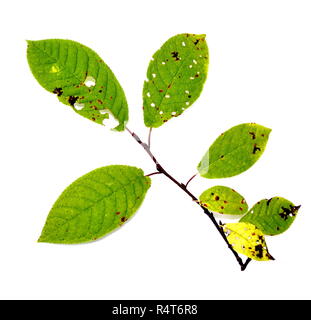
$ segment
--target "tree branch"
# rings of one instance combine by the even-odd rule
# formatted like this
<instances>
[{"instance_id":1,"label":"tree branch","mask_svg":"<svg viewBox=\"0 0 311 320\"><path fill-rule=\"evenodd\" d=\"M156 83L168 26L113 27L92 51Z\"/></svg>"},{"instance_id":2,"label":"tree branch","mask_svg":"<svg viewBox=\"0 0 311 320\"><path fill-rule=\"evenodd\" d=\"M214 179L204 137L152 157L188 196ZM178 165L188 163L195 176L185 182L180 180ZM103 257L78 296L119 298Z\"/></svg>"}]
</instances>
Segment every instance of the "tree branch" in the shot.
<instances>
[{"instance_id":1,"label":"tree branch","mask_svg":"<svg viewBox=\"0 0 311 320\"><path fill-rule=\"evenodd\" d=\"M226 243L228 247L235 257L241 268L241 271L244 271L251 260L249 257L244 264L243 261L228 241L223 229L217 222L213 214L206 208L200 205L199 201L187 188L187 186L191 180L195 177L195 175L188 181L186 185L179 182L164 169L160 164L152 153L150 149L150 140L148 144L144 143L137 135L126 127L126 129L130 134L134 138L138 144L140 144L155 164L158 173L164 175L174 183L181 189L196 203L197 203L204 212L210 219ZM149 140L151 131L150 129L148 141ZM150 175L156 174L155 172Z\"/></svg>"}]
</instances>

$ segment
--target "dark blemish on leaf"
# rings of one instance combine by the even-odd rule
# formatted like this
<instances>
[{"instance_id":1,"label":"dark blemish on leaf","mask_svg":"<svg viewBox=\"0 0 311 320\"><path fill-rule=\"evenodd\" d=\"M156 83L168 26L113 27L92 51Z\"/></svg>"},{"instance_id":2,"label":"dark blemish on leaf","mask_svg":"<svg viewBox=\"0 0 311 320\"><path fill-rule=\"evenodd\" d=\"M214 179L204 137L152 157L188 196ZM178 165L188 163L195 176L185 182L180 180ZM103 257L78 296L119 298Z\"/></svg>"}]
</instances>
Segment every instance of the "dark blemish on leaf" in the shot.
<instances>
[{"instance_id":1,"label":"dark blemish on leaf","mask_svg":"<svg viewBox=\"0 0 311 320\"><path fill-rule=\"evenodd\" d=\"M223 159L224 157L224 155L221 155L220 158Z\"/></svg>"},{"instance_id":2,"label":"dark blemish on leaf","mask_svg":"<svg viewBox=\"0 0 311 320\"><path fill-rule=\"evenodd\" d=\"M176 60L174 61L179 61L180 60L179 55L179 53L175 51L171 52L172 57Z\"/></svg>"},{"instance_id":3,"label":"dark blemish on leaf","mask_svg":"<svg viewBox=\"0 0 311 320\"><path fill-rule=\"evenodd\" d=\"M169 84L168 87L169 90L171 88L171 84Z\"/></svg>"},{"instance_id":4,"label":"dark blemish on leaf","mask_svg":"<svg viewBox=\"0 0 311 320\"><path fill-rule=\"evenodd\" d=\"M110 96L109 99L112 100L112 96Z\"/></svg>"},{"instance_id":5,"label":"dark blemish on leaf","mask_svg":"<svg viewBox=\"0 0 311 320\"><path fill-rule=\"evenodd\" d=\"M96 121L96 118L94 117L91 118L92 121Z\"/></svg>"},{"instance_id":6,"label":"dark blemish on leaf","mask_svg":"<svg viewBox=\"0 0 311 320\"><path fill-rule=\"evenodd\" d=\"M55 88L53 91L54 94L57 94L57 96L61 96L63 93L63 92L62 88Z\"/></svg>"},{"instance_id":7,"label":"dark blemish on leaf","mask_svg":"<svg viewBox=\"0 0 311 320\"><path fill-rule=\"evenodd\" d=\"M162 93L164 91L161 89L158 91Z\"/></svg>"},{"instance_id":8,"label":"dark blemish on leaf","mask_svg":"<svg viewBox=\"0 0 311 320\"><path fill-rule=\"evenodd\" d=\"M102 93L102 90L99 90L99 93Z\"/></svg>"},{"instance_id":9,"label":"dark blemish on leaf","mask_svg":"<svg viewBox=\"0 0 311 320\"><path fill-rule=\"evenodd\" d=\"M120 212L116 212L116 215L120 215Z\"/></svg>"},{"instance_id":10,"label":"dark blemish on leaf","mask_svg":"<svg viewBox=\"0 0 311 320\"><path fill-rule=\"evenodd\" d=\"M78 97L70 96L69 95L68 101L71 106L75 106L74 105L78 99Z\"/></svg>"},{"instance_id":11,"label":"dark blemish on leaf","mask_svg":"<svg viewBox=\"0 0 311 320\"><path fill-rule=\"evenodd\" d=\"M197 39L193 42L195 46L196 45L197 45L199 41L199 39Z\"/></svg>"},{"instance_id":12,"label":"dark blemish on leaf","mask_svg":"<svg viewBox=\"0 0 311 320\"><path fill-rule=\"evenodd\" d=\"M234 192L237 192L233 189L230 189Z\"/></svg>"},{"instance_id":13,"label":"dark blemish on leaf","mask_svg":"<svg viewBox=\"0 0 311 320\"><path fill-rule=\"evenodd\" d=\"M255 251L257 252L256 255L258 258L263 258L263 246L260 244L255 246Z\"/></svg>"},{"instance_id":14,"label":"dark blemish on leaf","mask_svg":"<svg viewBox=\"0 0 311 320\"><path fill-rule=\"evenodd\" d=\"M104 103L99 99L96 101L100 104Z\"/></svg>"},{"instance_id":15,"label":"dark blemish on leaf","mask_svg":"<svg viewBox=\"0 0 311 320\"><path fill-rule=\"evenodd\" d=\"M220 199L219 196L216 196L215 199L217 201Z\"/></svg>"},{"instance_id":16,"label":"dark blemish on leaf","mask_svg":"<svg viewBox=\"0 0 311 320\"><path fill-rule=\"evenodd\" d=\"M269 206L272 199L271 197L267 202L267 206Z\"/></svg>"},{"instance_id":17,"label":"dark blemish on leaf","mask_svg":"<svg viewBox=\"0 0 311 320\"><path fill-rule=\"evenodd\" d=\"M225 200L224 199L224 203L227 204L229 202Z\"/></svg>"},{"instance_id":18,"label":"dark blemish on leaf","mask_svg":"<svg viewBox=\"0 0 311 320\"><path fill-rule=\"evenodd\" d=\"M279 232L280 228L279 227L276 228Z\"/></svg>"},{"instance_id":19,"label":"dark blemish on leaf","mask_svg":"<svg viewBox=\"0 0 311 320\"><path fill-rule=\"evenodd\" d=\"M195 73L195 78L198 78L199 76L198 72L196 75Z\"/></svg>"},{"instance_id":20,"label":"dark blemish on leaf","mask_svg":"<svg viewBox=\"0 0 311 320\"><path fill-rule=\"evenodd\" d=\"M221 209L224 209L224 206L221 206Z\"/></svg>"},{"instance_id":21,"label":"dark blemish on leaf","mask_svg":"<svg viewBox=\"0 0 311 320\"><path fill-rule=\"evenodd\" d=\"M126 222L128 219L129 218L123 217L122 216L121 221L122 223Z\"/></svg>"},{"instance_id":22,"label":"dark blemish on leaf","mask_svg":"<svg viewBox=\"0 0 311 320\"><path fill-rule=\"evenodd\" d=\"M245 204L246 200L245 202L245 199L242 199L241 202L241 204Z\"/></svg>"},{"instance_id":23,"label":"dark blemish on leaf","mask_svg":"<svg viewBox=\"0 0 311 320\"><path fill-rule=\"evenodd\" d=\"M188 98L191 98L191 95L188 95Z\"/></svg>"},{"instance_id":24,"label":"dark blemish on leaf","mask_svg":"<svg viewBox=\"0 0 311 320\"><path fill-rule=\"evenodd\" d=\"M98 110L98 109L95 105L90 107L91 108L94 110Z\"/></svg>"},{"instance_id":25,"label":"dark blemish on leaf","mask_svg":"<svg viewBox=\"0 0 311 320\"><path fill-rule=\"evenodd\" d=\"M261 151L261 148L257 147L257 144L254 144L253 152L251 153L255 154L257 151Z\"/></svg>"},{"instance_id":26,"label":"dark blemish on leaf","mask_svg":"<svg viewBox=\"0 0 311 320\"><path fill-rule=\"evenodd\" d=\"M266 134L261 134L262 137L266 136L264 135Z\"/></svg>"},{"instance_id":27,"label":"dark blemish on leaf","mask_svg":"<svg viewBox=\"0 0 311 320\"><path fill-rule=\"evenodd\" d=\"M254 132L249 132L249 133L252 137L253 140L256 139L256 136Z\"/></svg>"},{"instance_id":28,"label":"dark blemish on leaf","mask_svg":"<svg viewBox=\"0 0 311 320\"><path fill-rule=\"evenodd\" d=\"M243 208L241 207L238 209L241 211L243 211Z\"/></svg>"},{"instance_id":29,"label":"dark blemish on leaf","mask_svg":"<svg viewBox=\"0 0 311 320\"><path fill-rule=\"evenodd\" d=\"M301 206L300 205L298 206L294 206L290 205L290 208L288 208L282 207L283 212L279 213L280 217L286 221L289 217L295 217L297 213L297 212Z\"/></svg>"}]
</instances>

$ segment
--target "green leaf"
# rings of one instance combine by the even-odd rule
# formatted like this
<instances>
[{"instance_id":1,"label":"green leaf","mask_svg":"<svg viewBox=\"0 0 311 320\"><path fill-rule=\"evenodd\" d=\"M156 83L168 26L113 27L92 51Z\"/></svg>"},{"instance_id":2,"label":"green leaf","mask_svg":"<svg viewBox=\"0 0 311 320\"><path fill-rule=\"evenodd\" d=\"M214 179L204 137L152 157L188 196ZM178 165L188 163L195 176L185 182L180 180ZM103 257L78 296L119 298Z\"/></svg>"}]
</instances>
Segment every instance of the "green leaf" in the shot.
<instances>
[{"instance_id":1,"label":"green leaf","mask_svg":"<svg viewBox=\"0 0 311 320\"><path fill-rule=\"evenodd\" d=\"M198 170L201 176L212 179L213 178L223 178L235 176L249 169L260 157L263 153L265 149L271 129L262 126L254 123L244 123L236 126L221 134L215 141L203 157L198 166Z\"/></svg>"},{"instance_id":2,"label":"green leaf","mask_svg":"<svg viewBox=\"0 0 311 320\"><path fill-rule=\"evenodd\" d=\"M238 193L233 189L223 186L215 186L208 189L201 194L199 198L201 205L207 208L211 211L223 214L235 215L239 215L243 214L248 211L248 206L244 198Z\"/></svg>"},{"instance_id":3,"label":"green leaf","mask_svg":"<svg viewBox=\"0 0 311 320\"><path fill-rule=\"evenodd\" d=\"M230 223L222 225L224 231L227 237L228 241L236 252L243 254L250 258L254 260L263 261L274 260L274 258L270 255L268 251L263 233L253 224L240 222L238 223Z\"/></svg>"},{"instance_id":4,"label":"green leaf","mask_svg":"<svg viewBox=\"0 0 311 320\"><path fill-rule=\"evenodd\" d=\"M281 233L287 230L291 225L295 219L298 212L300 206L294 206L294 204L288 200L280 197L274 197L270 199L265 199L260 201L252 207L246 215L239 220L242 222L246 222L251 223L255 225L262 230L263 233L267 235L276 235Z\"/></svg>"},{"instance_id":5,"label":"green leaf","mask_svg":"<svg viewBox=\"0 0 311 320\"><path fill-rule=\"evenodd\" d=\"M135 213L141 204L151 184L150 178L145 176L142 170L134 167L119 165L113 165L100 168L90 172L73 182L61 195L56 201L49 214L41 235L38 241L42 242L72 244L93 241L103 236L121 226Z\"/></svg>"},{"instance_id":6,"label":"green leaf","mask_svg":"<svg viewBox=\"0 0 311 320\"><path fill-rule=\"evenodd\" d=\"M203 88L207 75L209 57L207 45L205 39L205 35L185 34L179 34L167 40L159 50L153 55L153 59L150 61L147 73L147 79L144 83L143 94L144 121L146 126L155 128L159 127L173 117L176 117L182 114L184 110L191 106L199 96Z\"/></svg>"},{"instance_id":7,"label":"green leaf","mask_svg":"<svg viewBox=\"0 0 311 320\"><path fill-rule=\"evenodd\" d=\"M34 76L40 84L43 87L50 92L56 94L61 102L72 107L77 113L99 124L103 124L103 120L109 118L110 113L120 123L114 130L123 131L128 118L128 108L126 99L122 88L111 70L95 52L89 48L79 43L70 40L54 39L48 39L50 40L28 41L27 56L29 65Z\"/></svg>"}]
</instances>

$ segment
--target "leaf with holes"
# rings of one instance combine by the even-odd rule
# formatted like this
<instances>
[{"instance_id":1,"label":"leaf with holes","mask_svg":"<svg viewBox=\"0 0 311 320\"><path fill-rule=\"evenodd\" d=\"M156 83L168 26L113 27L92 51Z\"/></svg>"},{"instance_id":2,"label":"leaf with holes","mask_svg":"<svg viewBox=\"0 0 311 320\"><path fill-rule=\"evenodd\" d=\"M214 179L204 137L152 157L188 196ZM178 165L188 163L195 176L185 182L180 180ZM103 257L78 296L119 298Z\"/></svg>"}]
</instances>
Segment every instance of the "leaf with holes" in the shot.
<instances>
[{"instance_id":1,"label":"leaf with holes","mask_svg":"<svg viewBox=\"0 0 311 320\"><path fill-rule=\"evenodd\" d=\"M153 56L152 60L150 61L147 73L147 80L144 82L143 97L144 121L146 126L155 128L159 127L173 117L181 115L183 111L192 105L200 95L207 76L209 56L208 49L205 39L205 35L185 34L179 34L166 41L163 45Z\"/></svg>"},{"instance_id":2,"label":"leaf with holes","mask_svg":"<svg viewBox=\"0 0 311 320\"><path fill-rule=\"evenodd\" d=\"M114 130L123 131L128 118L128 108L126 99L122 88L111 70L95 52L89 48L79 43L70 40L54 39L48 39L50 40L28 41L27 57L29 65L34 76L40 84L43 87L50 92L56 94L61 102L72 107L77 113L99 124L103 124L103 120L109 118L109 113L120 123Z\"/></svg>"},{"instance_id":3,"label":"leaf with holes","mask_svg":"<svg viewBox=\"0 0 311 320\"><path fill-rule=\"evenodd\" d=\"M254 123L245 123L233 127L220 135L211 146L202 159L198 166L198 170L201 176L212 179L213 178L223 178L235 176L249 169L260 157L263 153L265 149L271 129L265 127Z\"/></svg>"},{"instance_id":4,"label":"leaf with holes","mask_svg":"<svg viewBox=\"0 0 311 320\"><path fill-rule=\"evenodd\" d=\"M243 254L250 258L254 260L263 261L274 260L274 258L270 255L268 251L263 233L255 225L248 223L241 222L237 223L230 223L222 225L222 227L227 237L228 241L236 252Z\"/></svg>"},{"instance_id":5,"label":"leaf with holes","mask_svg":"<svg viewBox=\"0 0 311 320\"><path fill-rule=\"evenodd\" d=\"M274 197L270 199L265 199L258 202L253 206L245 216L240 219L241 222L246 222L251 223L255 225L262 230L263 233L267 235L277 235L287 230L291 225L295 219L299 210L300 206L294 206L294 204L288 200L281 197Z\"/></svg>"},{"instance_id":6,"label":"leaf with holes","mask_svg":"<svg viewBox=\"0 0 311 320\"><path fill-rule=\"evenodd\" d=\"M235 215L239 215L243 214L248 211L248 206L244 198L237 192L233 189L228 187L222 186L215 186L208 189L201 194L199 198L201 206L208 208L211 211L216 212L222 214Z\"/></svg>"},{"instance_id":7,"label":"leaf with holes","mask_svg":"<svg viewBox=\"0 0 311 320\"><path fill-rule=\"evenodd\" d=\"M56 201L49 214L41 235L38 241L42 242L72 244L93 241L103 236L121 226L135 213L141 204L151 184L150 178L145 176L142 170L134 167L119 165L113 165L96 169L81 177L71 184L61 195Z\"/></svg>"}]
</instances>

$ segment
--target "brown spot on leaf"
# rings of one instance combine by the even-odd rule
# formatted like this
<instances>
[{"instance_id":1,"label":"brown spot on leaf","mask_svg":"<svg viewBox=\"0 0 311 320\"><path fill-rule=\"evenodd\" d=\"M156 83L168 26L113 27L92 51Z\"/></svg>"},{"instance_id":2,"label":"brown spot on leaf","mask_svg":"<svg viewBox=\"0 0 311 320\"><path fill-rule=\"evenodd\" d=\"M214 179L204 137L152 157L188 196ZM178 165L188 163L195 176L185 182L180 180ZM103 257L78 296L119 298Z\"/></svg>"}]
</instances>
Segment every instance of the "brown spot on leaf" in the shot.
<instances>
[{"instance_id":1,"label":"brown spot on leaf","mask_svg":"<svg viewBox=\"0 0 311 320\"><path fill-rule=\"evenodd\" d=\"M75 106L74 105L78 99L78 97L73 96L69 96L68 101L68 102L71 106Z\"/></svg>"},{"instance_id":2,"label":"brown spot on leaf","mask_svg":"<svg viewBox=\"0 0 311 320\"><path fill-rule=\"evenodd\" d=\"M261 148L258 147L257 144L254 144L253 151L252 153L254 154L258 151L261 151Z\"/></svg>"},{"instance_id":3,"label":"brown spot on leaf","mask_svg":"<svg viewBox=\"0 0 311 320\"><path fill-rule=\"evenodd\" d=\"M62 88L55 88L53 91L54 94L57 94L57 96L61 96L63 93L63 92Z\"/></svg>"},{"instance_id":4,"label":"brown spot on leaf","mask_svg":"<svg viewBox=\"0 0 311 320\"><path fill-rule=\"evenodd\" d=\"M220 199L219 196L216 196L215 199L217 201Z\"/></svg>"},{"instance_id":5,"label":"brown spot on leaf","mask_svg":"<svg viewBox=\"0 0 311 320\"><path fill-rule=\"evenodd\" d=\"M256 139L256 136L254 132L249 132L249 133L252 137L253 140Z\"/></svg>"},{"instance_id":6,"label":"brown spot on leaf","mask_svg":"<svg viewBox=\"0 0 311 320\"><path fill-rule=\"evenodd\" d=\"M172 57L176 60L174 61L179 61L180 60L179 53L176 51L172 51L174 52L171 52Z\"/></svg>"}]
</instances>

